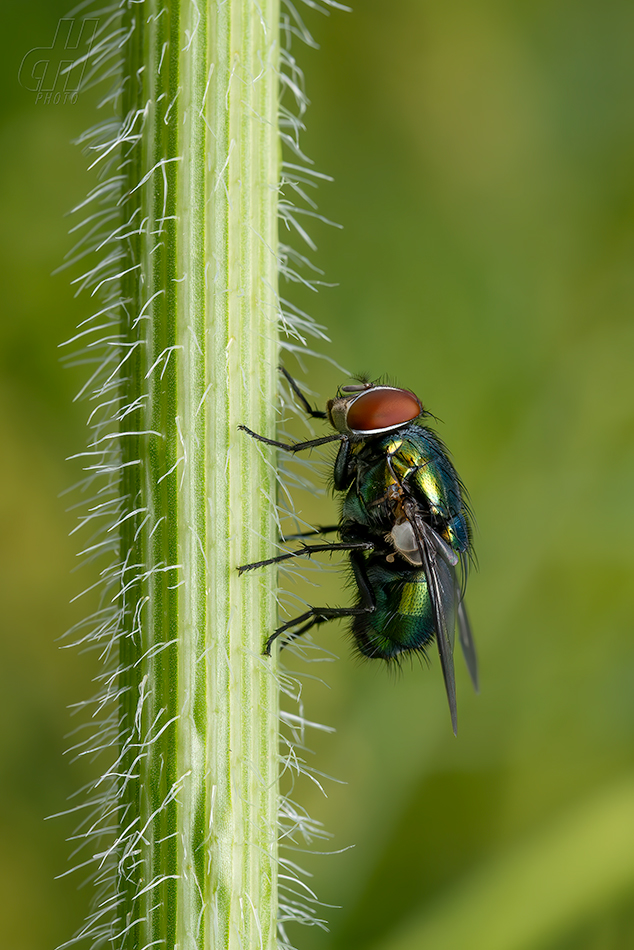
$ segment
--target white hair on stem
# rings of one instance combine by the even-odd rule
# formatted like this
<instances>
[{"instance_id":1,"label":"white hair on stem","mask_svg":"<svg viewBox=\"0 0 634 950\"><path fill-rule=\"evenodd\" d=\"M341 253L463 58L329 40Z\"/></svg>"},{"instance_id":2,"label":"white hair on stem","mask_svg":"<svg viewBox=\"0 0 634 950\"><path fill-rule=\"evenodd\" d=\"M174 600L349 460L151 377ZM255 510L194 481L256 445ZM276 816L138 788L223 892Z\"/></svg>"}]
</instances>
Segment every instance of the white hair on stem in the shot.
<instances>
[{"instance_id":1,"label":"white hair on stem","mask_svg":"<svg viewBox=\"0 0 634 950\"><path fill-rule=\"evenodd\" d=\"M97 650L103 663L96 696L73 707L89 721L75 731L74 757L98 757L106 762L98 780L80 792L85 799L67 810L79 816L72 871L80 871L94 886L93 910L82 928L64 946L123 948L132 929L145 934L143 948L161 945L136 912L164 900L172 882L190 881L197 895L190 932L197 945L205 927L219 927L218 917L194 867L198 857L185 831L170 824L183 795L196 804L200 769L170 767L156 754L161 740L184 720L183 708L174 710L146 670L164 657L167 664L179 637L166 637L131 655L128 644L140 638L152 607L152 585L159 585L166 596L185 585L182 559L153 554L170 518L129 488L142 486L147 459L139 449L149 438L167 444L163 428L137 423L152 416L153 393L173 376L186 344L166 341L150 352L151 332L160 333L155 316L176 283L188 290L189 272L174 274L167 283L146 282L176 223L173 169L183 165L183 155L159 155L135 181L130 172L152 127L170 129L188 116L181 113L182 85L126 110L131 84L144 80L147 63L134 74L125 74L125 52L135 40L140 11L153 9L149 0L104 6L84 2L68 15L99 18L94 41L85 58L84 90L105 81L111 83L99 106L115 112L79 138L101 180L74 210L83 219L71 229L79 236L64 266L88 259L84 273L74 281L77 291L99 298L99 308L79 326L67 364L87 366L89 376L77 396L88 401L90 434L87 450L72 457L83 459L86 475L75 488L81 497L77 531L89 531L80 556L83 564L101 563L98 579L82 592L98 589L101 597L95 613L68 632L66 646ZM290 48L294 37L313 47L317 46L293 3L281 0L280 29L283 45L278 51L279 108L277 122L286 157L276 189L279 224L312 251L316 250L303 221L322 217L310 192L329 177L314 170L299 145L307 106L302 73ZM321 788L322 774L304 761L308 729L331 730L304 717L300 681L286 670L278 671L277 688L291 708L280 711L279 771L289 788L278 800L277 835L280 847L294 853L329 836L293 799L294 780L304 775ZM308 346L308 340L328 341L325 331L308 314L279 295L276 284L262 276L255 302L281 330L280 349L295 356L323 356ZM291 922L326 928L321 904L303 879L303 871L283 852L270 857L277 866L279 890L278 947L291 948L286 927ZM311 462L301 459L273 469L268 455L255 445L270 480L258 488L278 530L290 515L300 527L306 524L293 512L292 487L310 487ZM249 226L255 244L276 260L278 274L315 291L322 285L320 270L292 244L272 242L257 226ZM178 449L155 478L155 491L176 484L181 492L193 464L191 435L183 430L183 415L175 414L172 443ZM268 946L265 921L253 890L246 887L239 899L239 915L257 945ZM161 789L143 815L133 807L133 794L151 760ZM196 111L199 123L215 138L206 109L219 77L215 62L205 72ZM203 8L191 0L191 25L184 28L180 57L195 56L203 24ZM226 175L238 147L232 137L214 174L211 192L220 194L232 210ZM175 868L150 869L145 853L150 845L157 851L177 840L182 861ZM221 296L230 292L217 259L210 258L204 269L203 286ZM220 799L215 783L208 794L207 825L197 847L210 845L214 836ZM262 60L247 81L235 62L228 71L225 102L235 81L259 84L270 65ZM207 573L211 571L204 536L193 523L181 537L190 539ZM213 381L203 386L190 410L193 417L203 419L214 391ZM193 321L186 324L189 344L202 357L207 342ZM168 39L159 44L155 68L161 78L169 67ZM348 10L333 0L301 0L312 11ZM144 21L155 30L167 29L165 10L157 10ZM267 678L273 675L271 662L245 649ZM293 393L281 392L281 410L296 409ZM287 650L307 658L312 648L309 640ZM266 36L271 33L262 8L254 1L254 9ZM202 751L193 732L189 754L195 765ZM267 116L251 107L251 116L264 127ZM266 544L265 532L253 527L252 538ZM224 663L230 672L236 660L225 654ZM131 249L136 243L143 247L138 260ZM204 664L208 650L203 650L195 663ZM282 593L276 602L284 604L291 595ZM126 385L133 376L141 391ZM242 388L253 388L246 376Z\"/></svg>"}]
</instances>

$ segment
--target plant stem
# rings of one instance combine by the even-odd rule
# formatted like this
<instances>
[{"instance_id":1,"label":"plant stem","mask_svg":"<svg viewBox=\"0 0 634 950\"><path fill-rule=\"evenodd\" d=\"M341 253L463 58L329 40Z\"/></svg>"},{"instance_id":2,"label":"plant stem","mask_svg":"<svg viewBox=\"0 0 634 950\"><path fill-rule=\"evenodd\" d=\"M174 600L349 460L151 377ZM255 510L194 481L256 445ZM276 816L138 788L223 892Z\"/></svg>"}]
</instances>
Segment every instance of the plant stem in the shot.
<instances>
[{"instance_id":1,"label":"plant stem","mask_svg":"<svg viewBox=\"0 0 634 950\"><path fill-rule=\"evenodd\" d=\"M272 556L275 480L270 456L237 431L241 422L273 437L277 369L278 25L277 0L228 0L224 3L147 0L124 9L126 40L123 96L121 226L115 234L115 273L121 292L123 318L116 417L119 421L121 508L116 519L121 535L119 661L119 756L112 773L119 816L112 903L117 920L110 935L116 948L266 948L275 946L278 737L277 685L272 660L261 657L263 640L275 625L274 571L261 572L256 583L244 583L234 569L240 564ZM112 392L112 379L104 380L100 395ZM102 426L100 439L115 436Z\"/></svg>"}]
</instances>

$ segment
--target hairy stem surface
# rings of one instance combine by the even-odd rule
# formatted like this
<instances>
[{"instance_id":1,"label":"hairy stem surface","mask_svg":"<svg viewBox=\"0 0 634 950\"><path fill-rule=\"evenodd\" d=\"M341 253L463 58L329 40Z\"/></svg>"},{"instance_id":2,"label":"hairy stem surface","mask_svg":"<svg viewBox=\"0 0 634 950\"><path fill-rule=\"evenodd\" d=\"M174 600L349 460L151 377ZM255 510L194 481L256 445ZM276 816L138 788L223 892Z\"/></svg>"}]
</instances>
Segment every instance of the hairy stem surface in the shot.
<instances>
[{"instance_id":1,"label":"hairy stem surface","mask_svg":"<svg viewBox=\"0 0 634 950\"><path fill-rule=\"evenodd\" d=\"M147 0L126 10L125 74L120 245L124 252L119 271L125 315L119 372L122 516L120 671L119 839L117 853L118 932L115 947L262 948L274 946L276 913L277 691L271 660L261 657L263 640L276 623L271 573L258 584L244 584L234 568L271 555L275 485L269 458L238 431L240 422L273 436L277 354L278 30L279 12L275 0L164 4Z\"/></svg>"}]
</instances>

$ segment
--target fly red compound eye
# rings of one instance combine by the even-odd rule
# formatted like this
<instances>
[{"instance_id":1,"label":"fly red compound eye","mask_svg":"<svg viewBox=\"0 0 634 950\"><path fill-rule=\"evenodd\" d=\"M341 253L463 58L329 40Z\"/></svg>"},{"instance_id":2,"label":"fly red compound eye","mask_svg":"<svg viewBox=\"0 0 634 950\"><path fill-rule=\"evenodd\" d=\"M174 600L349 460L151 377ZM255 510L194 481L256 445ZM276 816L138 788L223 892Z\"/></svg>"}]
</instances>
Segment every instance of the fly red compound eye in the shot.
<instances>
[{"instance_id":1,"label":"fly red compound eye","mask_svg":"<svg viewBox=\"0 0 634 950\"><path fill-rule=\"evenodd\" d=\"M417 397L411 392L403 389L379 387L369 390L358 397L349 408L347 415L347 424L350 430L358 432L371 432L377 430L386 430L397 427L417 418L422 413L423 408Z\"/></svg>"}]
</instances>

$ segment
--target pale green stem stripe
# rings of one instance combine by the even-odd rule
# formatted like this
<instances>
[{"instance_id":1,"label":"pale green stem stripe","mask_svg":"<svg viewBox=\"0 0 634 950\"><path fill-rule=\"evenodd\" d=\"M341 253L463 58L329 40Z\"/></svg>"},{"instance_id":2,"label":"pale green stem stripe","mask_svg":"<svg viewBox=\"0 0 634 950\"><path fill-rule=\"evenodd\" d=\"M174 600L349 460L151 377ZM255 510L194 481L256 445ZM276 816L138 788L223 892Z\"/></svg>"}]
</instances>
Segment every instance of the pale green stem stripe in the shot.
<instances>
[{"instance_id":1,"label":"pale green stem stripe","mask_svg":"<svg viewBox=\"0 0 634 950\"><path fill-rule=\"evenodd\" d=\"M124 346L133 350L122 371L122 402L130 408L122 423L123 490L129 517L122 524L125 635L121 639L122 774L119 935L115 945L128 950L175 946L178 950L274 947L276 925L278 718L274 661L261 657L263 642L276 623L273 570L241 580L236 566L272 555L275 482L271 456L237 430L240 422L272 436L277 382L277 263L279 10L277 0L228 0L224 3L147 0L129 7L124 111L131 121L125 155L123 296L128 317Z\"/></svg>"}]
</instances>

